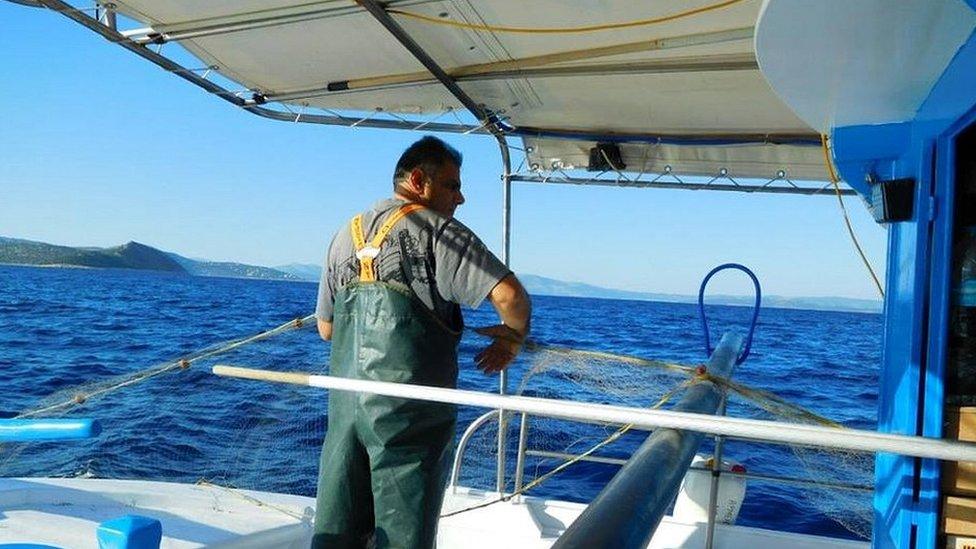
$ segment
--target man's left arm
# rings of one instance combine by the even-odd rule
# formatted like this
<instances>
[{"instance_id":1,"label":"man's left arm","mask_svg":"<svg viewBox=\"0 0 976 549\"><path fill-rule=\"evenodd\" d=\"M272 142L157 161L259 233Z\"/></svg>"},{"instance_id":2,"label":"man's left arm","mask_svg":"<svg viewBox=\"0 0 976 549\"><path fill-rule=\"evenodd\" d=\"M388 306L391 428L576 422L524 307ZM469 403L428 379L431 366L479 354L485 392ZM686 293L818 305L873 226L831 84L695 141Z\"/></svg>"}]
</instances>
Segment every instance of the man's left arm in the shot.
<instances>
[{"instance_id":1,"label":"man's left arm","mask_svg":"<svg viewBox=\"0 0 976 549\"><path fill-rule=\"evenodd\" d=\"M527 292L509 268L496 257L472 231L456 220L451 220L442 228L435 245L437 286L445 299L475 308L486 298L490 300L498 313L502 324L478 331L494 339L475 359L478 366L486 373L498 372L507 367L515 357L528 333L531 308Z\"/></svg>"},{"instance_id":2,"label":"man's left arm","mask_svg":"<svg viewBox=\"0 0 976 549\"><path fill-rule=\"evenodd\" d=\"M498 325L480 329L476 331L493 339L492 343L477 355L475 361L485 374L500 372L510 365L521 350L530 330L531 302L525 289L515 275L510 273L493 288L488 296L502 323Z\"/></svg>"}]
</instances>

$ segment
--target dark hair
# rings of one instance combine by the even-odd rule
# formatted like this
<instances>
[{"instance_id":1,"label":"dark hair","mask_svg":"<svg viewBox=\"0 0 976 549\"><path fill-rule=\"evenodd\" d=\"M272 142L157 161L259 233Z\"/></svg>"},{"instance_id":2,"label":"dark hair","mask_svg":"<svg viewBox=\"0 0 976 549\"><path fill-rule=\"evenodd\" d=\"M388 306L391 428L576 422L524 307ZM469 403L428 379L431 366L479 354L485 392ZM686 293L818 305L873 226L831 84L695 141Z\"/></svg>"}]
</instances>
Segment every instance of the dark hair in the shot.
<instances>
[{"instance_id":1,"label":"dark hair","mask_svg":"<svg viewBox=\"0 0 976 549\"><path fill-rule=\"evenodd\" d=\"M416 168L421 168L428 177L433 177L437 170L449 164L453 164L460 168L463 158L461 153L437 137L428 135L415 142L403 152L396 166L393 179L394 188Z\"/></svg>"}]
</instances>

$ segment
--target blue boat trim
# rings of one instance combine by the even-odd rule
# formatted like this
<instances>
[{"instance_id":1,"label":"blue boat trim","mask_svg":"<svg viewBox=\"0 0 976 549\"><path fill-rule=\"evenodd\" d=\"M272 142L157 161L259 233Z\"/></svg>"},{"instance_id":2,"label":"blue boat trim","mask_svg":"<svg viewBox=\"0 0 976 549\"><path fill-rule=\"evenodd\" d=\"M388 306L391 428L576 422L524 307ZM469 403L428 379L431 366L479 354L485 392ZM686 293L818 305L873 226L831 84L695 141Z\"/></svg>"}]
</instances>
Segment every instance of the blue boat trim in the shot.
<instances>
[{"instance_id":1,"label":"blue boat trim","mask_svg":"<svg viewBox=\"0 0 976 549\"><path fill-rule=\"evenodd\" d=\"M885 338L879 393L878 430L884 432L940 437L942 429L951 290L953 214L955 199L955 142L958 135L976 121L976 39L972 34L957 52L918 109L913 120L888 124L839 127L832 131L834 159L843 178L863 195L869 198L872 182L908 177L917 180L914 214L910 220L889 225L888 256ZM934 460L918 460L880 453L876 459L875 525L873 539L874 547L935 547L939 536L940 464Z\"/></svg>"}]
</instances>

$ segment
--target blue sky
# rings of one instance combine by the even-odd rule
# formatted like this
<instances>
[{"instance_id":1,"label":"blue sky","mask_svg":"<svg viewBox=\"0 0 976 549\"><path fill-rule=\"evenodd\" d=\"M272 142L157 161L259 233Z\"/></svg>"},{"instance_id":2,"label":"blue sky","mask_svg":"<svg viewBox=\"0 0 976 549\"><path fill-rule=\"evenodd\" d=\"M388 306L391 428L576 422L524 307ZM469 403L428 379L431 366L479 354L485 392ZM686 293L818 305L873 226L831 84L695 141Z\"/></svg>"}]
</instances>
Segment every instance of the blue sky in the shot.
<instances>
[{"instance_id":1,"label":"blue sky","mask_svg":"<svg viewBox=\"0 0 976 549\"><path fill-rule=\"evenodd\" d=\"M0 137L0 235L78 246L108 246L134 240L193 257L267 265L320 262L331 233L358 211L390 193L390 175L399 153L422 133L341 128L270 121L243 112L51 12L0 2L0 82L4 83ZM515 271L629 290L692 294L709 268L729 260L744 263L758 272L767 293L788 296L840 296L876 299L878 294L849 241L835 198L518 184L514 187L512 263ZM456 214L500 254L501 244L500 156L493 138L445 135L466 156L462 176L467 202ZM872 221L859 199L846 198L855 229L874 267L883 272L887 232ZM750 285L731 274L714 280L714 292L746 294Z\"/></svg>"}]
</instances>

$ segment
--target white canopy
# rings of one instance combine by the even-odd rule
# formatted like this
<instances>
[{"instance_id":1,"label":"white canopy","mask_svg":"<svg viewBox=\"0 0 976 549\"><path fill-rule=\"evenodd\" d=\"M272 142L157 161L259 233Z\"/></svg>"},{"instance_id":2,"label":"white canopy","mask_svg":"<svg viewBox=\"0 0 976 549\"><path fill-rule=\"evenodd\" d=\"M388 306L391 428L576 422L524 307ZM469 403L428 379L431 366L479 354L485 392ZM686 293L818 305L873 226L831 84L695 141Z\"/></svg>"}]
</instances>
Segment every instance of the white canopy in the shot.
<instances>
[{"instance_id":1,"label":"white canopy","mask_svg":"<svg viewBox=\"0 0 976 549\"><path fill-rule=\"evenodd\" d=\"M629 171L657 171L667 165L674 173L712 175L724 169L730 176L773 178L780 172L795 178L824 179L827 175L816 147L816 133L777 98L759 71L753 47L754 28L761 4L758 0L659 0L654 2L567 0L397 0L384 4L399 25L455 80L467 95L518 133L532 133L530 162L542 166L586 166L584 155L595 142L619 139L630 142L623 148ZM152 27L141 32L144 37L178 41L216 71L271 101L281 101L302 108L383 112L428 117L464 106L366 10L349 0L328 0L300 3L290 0L125 0L116 3L120 12ZM544 32L549 30L653 20L661 22L590 32ZM514 27L527 32L506 32L502 27Z\"/></svg>"},{"instance_id":2,"label":"white canopy","mask_svg":"<svg viewBox=\"0 0 976 549\"><path fill-rule=\"evenodd\" d=\"M532 0L392 0L383 6L401 28L476 102L517 135L531 135L529 161L539 166L585 166L587 150L597 142L622 141L628 171L654 171L666 166L675 173L706 175L725 173L732 177L827 179L815 131L776 96L758 68L753 42L761 0ZM393 113L428 117L464 107L372 14L351 0L207 0L124 0L115 2L118 11L151 27L124 33L135 41L178 41L207 65L270 102L280 101L300 108ZM615 24L620 27L584 33L578 27Z\"/></svg>"},{"instance_id":3,"label":"white canopy","mask_svg":"<svg viewBox=\"0 0 976 549\"><path fill-rule=\"evenodd\" d=\"M123 0L111 3L117 11L149 27L115 32L86 23L62 0L16 0L48 5L145 57L235 102L231 93L150 52L153 43L179 42L214 71L246 88L242 96L256 99L244 107L263 115L290 120L289 114L259 107L264 103L280 104L312 121L352 125L369 117L367 125L448 131L489 130L523 137L529 165L541 172L587 166L596 143L614 143L627 172L697 175L724 179L759 178L771 182L828 179L818 135L840 125L884 123L910 119L952 56L976 25L976 17L961 0L863 0L653 0L386 0ZM472 110L483 126L476 128L454 123L447 113L461 113Z\"/></svg>"}]
</instances>

